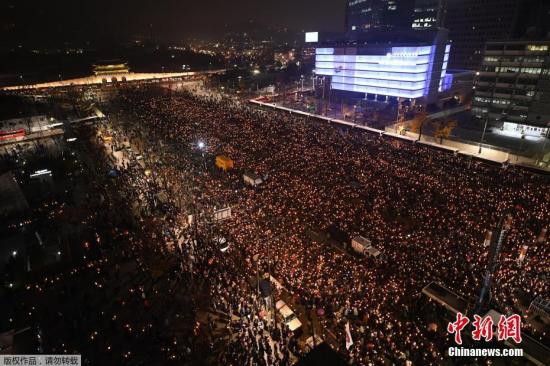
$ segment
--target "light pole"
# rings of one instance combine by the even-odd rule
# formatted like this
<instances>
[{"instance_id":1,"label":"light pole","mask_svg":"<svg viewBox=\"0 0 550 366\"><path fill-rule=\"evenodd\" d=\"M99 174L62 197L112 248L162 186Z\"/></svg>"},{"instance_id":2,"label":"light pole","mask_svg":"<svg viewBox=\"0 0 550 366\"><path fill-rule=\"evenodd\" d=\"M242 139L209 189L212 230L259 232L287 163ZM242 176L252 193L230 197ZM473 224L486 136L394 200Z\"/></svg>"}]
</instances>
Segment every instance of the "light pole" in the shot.
<instances>
[{"instance_id":1,"label":"light pole","mask_svg":"<svg viewBox=\"0 0 550 366\"><path fill-rule=\"evenodd\" d=\"M550 137L550 122L548 122L547 127L547 129L541 153L538 159L536 160L535 165L538 165L539 161L544 161L544 156L547 142Z\"/></svg>"},{"instance_id":2,"label":"light pole","mask_svg":"<svg viewBox=\"0 0 550 366\"><path fill-rule=\"evenodd\" d=\"M325 107L325 114L326 116L326 112L325 89L325 77L323 76L321 80L322 92L322 96L321 100L322 102L321 108ZM323 114L322 108L320 111L321 114Z\"/></svg>"},{"instance_id":3,"label":"light pole","mask_svg":"<svg viewBox=\"0 0 550 366\"><path fill-rule=\"evenodd\" d=\"M330 106L331 100L331 95L332 87L331 83L329 87L328 98L328 104L325 105L325 115L328 116L328 110Z\"/></svg>"},{"instance_id":4,"label":"light pole","mask_svg":"<svg viewBox=\"0 0 550 366\"><path fill-rule=\"evenodd\" d=\"M252 259L256 262L256 272L257 290L258 302L257 302L259 305L260 297L260 286L259 279L260 281L259 270L259 254L255 254Z\"/></svg>"},{"instance_id":5,"label":"light pole","mask_svg":"<svg viewBox=\"0 0 550 366\"><path fill-rule=\"evenodd\" d=\"M397 110L396 121L395 128L397 134L398 130L400 119L400 108L401 98L398 97L397 102Z\"/></svg>"},{"instance_id":6,"label":"light pole","mask_svg":"<svg viewBox=\"0 0 550 366\"><path fill-rule=\"evenodd\" d=\"M204 152L206 144L202 141L198 141L197 146L201 152L202 162L205 170L206 172L207 168L205 156Z\"/></svg>"},{"instance_id":7,"label":"light pole","mask_svg":"<svg viewBox=\"0 0 550 366\"><path fill-rule=\"evenodd\" d=\"M276 327L276 323L277 324L276 320L275 305L273 297L273 292L271 289L271 277L272 279L271 270L271 259L270 246L271 242L280 239L285 234L280 234L270 238L266 241L267 247L268 272L269 277L268 279L269 283L270 301L270 307L273 312L273 321Z\"/></svg>"},{"instance_id":8,"label":"light pole","mask_svg":"<svg viewBox=\"0 0 550 366\"><path fill-rule=\"evenodd\" d=\"M489 116L488 112L486 112L484 127L481 138L479 145L478 155L479 154L481 154L482 150L482 144L484 140L485 135L488 122Z\"/></svg>"}]
</instances>

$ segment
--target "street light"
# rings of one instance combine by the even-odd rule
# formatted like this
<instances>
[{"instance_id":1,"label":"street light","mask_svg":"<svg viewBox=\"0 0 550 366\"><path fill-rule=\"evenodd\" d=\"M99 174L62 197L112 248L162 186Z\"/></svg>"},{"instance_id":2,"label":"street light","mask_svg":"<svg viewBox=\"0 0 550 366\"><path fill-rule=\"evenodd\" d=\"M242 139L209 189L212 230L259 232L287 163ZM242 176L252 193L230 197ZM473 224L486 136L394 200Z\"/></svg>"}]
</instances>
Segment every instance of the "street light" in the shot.
<instances>
[{"instance_id":1,"label":"street light","mask_svg":"<svg viewBox=\"0 0 550 366\"><path fill-rule=\"evenodd\" d=\"M17 253L18 252L14 250L12 253L12 256L15 257L16 257Z\"/></svg>"},{"instance_id":2,"label":"street light","mask_svg":"<svg viewBox=\"0 0 550 366\"><path fill-rule=\"evenodd\" d=\"M537 158L535 165L538 165L540 160L541 161L544 162L544 153L546 150L546 146L547 142L550 137L550 122L548 122L547 125L547 129L546 133L542 147L541 153L539 158Z\"/></svg>"},{"instance_id":3,"label":"street light","mask_svg":"<svg viewBox=\"0 0 550 366\"><path fill-rule=\"evenodd\" d=\"M205 154L204 150L206 145L203 141L199 141L197 144L198 147L201 152L202 162L204 166L204 169L207 170L206 160L205 158Z\"/></svg>"},{"instance_id":4,"label":"street light","mask_svg":"<svg viewBox=\"0 0 550 366\"><path fill-rule=\"evenodd\" d=\"M489 116L488 110L486 113L485 111L485 122L484 127L479 145L478 155L479 154L481 154L482 150L482 144L484 140L485 135L488 122Z\"/></svg>"}]
</instances>

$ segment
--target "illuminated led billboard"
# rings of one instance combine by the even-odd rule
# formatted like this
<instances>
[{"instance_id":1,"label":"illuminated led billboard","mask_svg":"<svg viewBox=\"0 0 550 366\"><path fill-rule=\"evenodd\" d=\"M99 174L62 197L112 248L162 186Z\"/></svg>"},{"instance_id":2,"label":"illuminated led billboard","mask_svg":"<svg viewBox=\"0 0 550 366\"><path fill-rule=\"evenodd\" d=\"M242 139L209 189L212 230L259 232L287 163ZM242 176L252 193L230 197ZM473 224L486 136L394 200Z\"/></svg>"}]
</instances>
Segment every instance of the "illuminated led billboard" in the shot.
<instances>
[{"instance_id":1,"label":"illuminated led billboard","mask_svg":"<svg viewBox=\"0 0 550 366\"><path fill-rule=\"evenodd\" d=\"M389 52L384 55L342 54L343 49L327 48L316 48L316 75L332 76L332 89L382 95L409 98L419 98L428 95L435 62L436 46L422 46L418 47L391 47ZM443 79L446 74L447 62L451 46L447 46L442 54L443 59L439 60L442 70L441 75L437 74L437 78ZM447 83L438 82L435 86L441 89L447 87Z\"/></svg>"},{"instance_id":2,"label":"illuminated led billboard","mask_svg":"<svg viewBox=\"0 0 550 366\"><path fill-rule=\"evenodd\" d=\"M308 43L314 43L318 42L319 38L319 33L317 32L306 32L305 35L305 42Z\"/></svg>"}]
</instances>

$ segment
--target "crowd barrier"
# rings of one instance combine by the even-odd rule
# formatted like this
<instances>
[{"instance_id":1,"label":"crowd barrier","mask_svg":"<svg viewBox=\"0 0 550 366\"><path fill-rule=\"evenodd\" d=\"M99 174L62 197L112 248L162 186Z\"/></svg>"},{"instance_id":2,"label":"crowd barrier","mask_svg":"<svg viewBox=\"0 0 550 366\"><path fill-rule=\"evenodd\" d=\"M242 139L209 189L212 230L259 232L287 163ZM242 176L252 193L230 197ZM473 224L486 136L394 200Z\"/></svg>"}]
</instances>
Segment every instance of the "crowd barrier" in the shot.
<instances>
[{"instance_id":1,"label":"crowd barrier","mask_svg":"<svg viewBox=\"0 0 550 366\"><path fill-rule=\"evenodd\" d=\"M249 102L256 105L286 111L292 114L296 114L319 120L323 120L329 123L334 123L349 127L363 130L371 133L375 133L382 137L394 138L420 144L426 146L478 159L492 163L516 165L540 172L546 174L550 172L548 168L544 169L534 165L535 160L518 155L493 149L483 146L481 155L479 152L479 145L470 144L444 139L443 143L439 143L435 141L426 141L427 137L422 136L423 140L419 140L418 135L408 132L404 134L396 133L386 130L386 131L347 121L293 109L278 105L274 103L269 103L256 99L251 99Z\"/></svg>"}]
</instances>

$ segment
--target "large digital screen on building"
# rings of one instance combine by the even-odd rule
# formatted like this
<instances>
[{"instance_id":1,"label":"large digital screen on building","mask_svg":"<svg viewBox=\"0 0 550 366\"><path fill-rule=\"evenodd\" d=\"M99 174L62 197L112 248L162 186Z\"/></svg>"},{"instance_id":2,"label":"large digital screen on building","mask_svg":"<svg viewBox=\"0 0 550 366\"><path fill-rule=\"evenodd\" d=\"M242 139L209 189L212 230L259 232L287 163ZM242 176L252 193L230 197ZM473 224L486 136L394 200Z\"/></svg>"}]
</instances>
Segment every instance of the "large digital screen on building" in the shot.
<instances>
[{"instance_id":1,"label":"large digital screen on building","mask_svg":"<svg viewBox=\"0 0 550 366\"><path fill-rule=\"evenodd\" d=\"M333 48L316 48L316 75L332 76L332 89L408 98L418 98L427 95L432 74L432 69L434 64L435 46L422 46L420 47L392 47L390 52L385 55L364 55L342 54ZM446 67L445 61L441 76L445 77ZM446 48L447 55L450 48ZM440 84L440 88L444 86Z\"/></svg>"},{"instance_id":2,"label":"large digital screen on building","mask_svg":"<svg viewBox=\"0 0 550 366\"><path fill-rule=\"evenodd\" d=\"M319 33L317 32L306 32L305 35L305 42L308 43L314 43L318 42L319 38Z\"/></svg>"}]
</instances>

